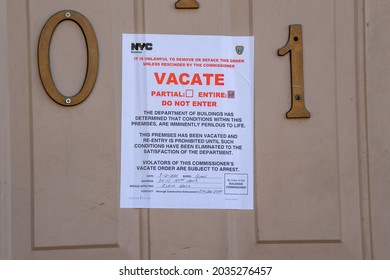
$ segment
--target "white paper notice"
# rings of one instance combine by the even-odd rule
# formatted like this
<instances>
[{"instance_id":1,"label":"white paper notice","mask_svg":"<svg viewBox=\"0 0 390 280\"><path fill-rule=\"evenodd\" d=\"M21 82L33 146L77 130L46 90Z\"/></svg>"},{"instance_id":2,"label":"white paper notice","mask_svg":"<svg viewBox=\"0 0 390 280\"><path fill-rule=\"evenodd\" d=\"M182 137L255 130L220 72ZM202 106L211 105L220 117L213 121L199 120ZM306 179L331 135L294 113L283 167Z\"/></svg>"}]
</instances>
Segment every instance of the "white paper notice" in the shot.
<instances>
[{"instance_id":1,"label":"white paper notice","mask_svg":"<svg viewBox=\"0 0 390 280\"><path fill-rule=\"evenodd\" d=\"M122 113L121 164L121 188L120 207L125 208L180 208L223 209L253 209L253 115L254 111L253 82L253 37L245 36L208 36L129 34L123 34Z\"/></svg>"}]
</instances>

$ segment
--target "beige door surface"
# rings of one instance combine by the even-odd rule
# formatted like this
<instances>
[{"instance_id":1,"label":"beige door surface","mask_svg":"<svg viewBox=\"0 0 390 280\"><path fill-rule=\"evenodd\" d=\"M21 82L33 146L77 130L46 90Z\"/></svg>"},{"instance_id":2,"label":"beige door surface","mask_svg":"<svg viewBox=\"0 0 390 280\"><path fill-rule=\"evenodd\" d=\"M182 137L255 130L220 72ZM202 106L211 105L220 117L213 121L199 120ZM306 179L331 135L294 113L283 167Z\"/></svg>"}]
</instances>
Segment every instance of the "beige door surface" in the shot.
<instances>
[{"instance_id":1,"label":"beige door surface","mask_svg":"<svg viewBox=\"0 0 390 280\"><path fill-rule=\"evenodd\" d=\"M375 95L378 85L386 86L389 79L383 74L376 76L378 63L389 68L379 55L386 47L376 43L382 39L379 19L368 27L369 19L390 10L388 2L365 3L358 0L229 0L199 0L200 8L195 10L175 10L173 0L73 0L61 1L39 0L1 0L0 12L1 58L0 148L1 202L0 226L1 258L26 259L342 259L389 258L389 219L381 211L385 211L389 177L385 170L389 166L386 135L387 122L381 122L390 114L383 103L389 100L385 95ZM237 35L253 35L255 39L255 145L254 150L255 210L213 210L119 209L119 200L121 81L121 33ZM45 92L40 81L37 62L37 49L40 32L50 16L61 10L76 10L90 21L96 33L99 47L99 73L94 89L86 101L74 107L63 107L52 101ZM86 46L80 28L74 22L66 21L57 26L50 48L51 66L55 83L61 92L72 95L81 88L86 70ZM288 40L289 24L303 24L305 102L312 115L310 119L286 119L285 114L290 109L290 62L288 56L278 57L277 52ZM199 42L199 48L208 48Z\"/></svg>"}]
</instances>

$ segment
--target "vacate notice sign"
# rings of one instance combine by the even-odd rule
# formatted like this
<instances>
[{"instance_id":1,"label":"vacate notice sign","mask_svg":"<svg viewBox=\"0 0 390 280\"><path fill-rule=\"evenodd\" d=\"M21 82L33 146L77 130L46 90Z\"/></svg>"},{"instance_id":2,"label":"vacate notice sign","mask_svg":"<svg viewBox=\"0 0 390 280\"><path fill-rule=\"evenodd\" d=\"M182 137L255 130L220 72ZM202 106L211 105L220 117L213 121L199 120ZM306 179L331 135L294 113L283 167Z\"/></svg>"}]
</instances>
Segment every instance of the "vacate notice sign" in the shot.
<instances>
[{"instance_id":1,"label":"vacate notice sign","mask_svg":"<svg viewBox=\"0 0 390 280\"><path fill-rule=\"evenodd\" d=\"M120 207L125 208L191 208L214 209L253 209L253 116L254 110L253 79L254 46L253 37L233 36L156 35L150 34L123 34L122 110L121 163L121 186Z\"/></svg>"}]
</instances>

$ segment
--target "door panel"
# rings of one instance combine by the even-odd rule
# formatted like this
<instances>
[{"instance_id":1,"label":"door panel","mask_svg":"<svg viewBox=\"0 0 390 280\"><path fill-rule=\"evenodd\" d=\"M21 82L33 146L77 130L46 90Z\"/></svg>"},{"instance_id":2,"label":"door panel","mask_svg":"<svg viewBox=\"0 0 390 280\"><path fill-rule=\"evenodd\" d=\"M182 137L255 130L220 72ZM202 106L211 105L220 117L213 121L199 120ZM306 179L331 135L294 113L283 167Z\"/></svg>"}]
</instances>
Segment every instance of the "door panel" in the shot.
<instances>
[{"instance_id":1,"label":"door panel","mask_svg":"<svg viewBox=\"0 0 390 280\"><path fill-rule=\"evenodd\" d=\"M289 1L279 0L202 0L198 10L175 10L173 0L58 1L42 0L13 0L7 2L8 26L12 26L12 34L8 34L9 69L10 112L0 114L9 116L10 160L1 160L9 167L12 189L10 214L12 218L12 258L97 259L121 258L186 259L358 259L366 257L361 244L367 238L362 235L359 167L359 113L357 109L357 70L356 37L357 10L362 8L360 1L308 0ZM119 209L119 182L121 106L121 33L240 35L253 35L255 39L255 171L255 210L215 210ZM63 107L51 100L42 87L37 66L37 50L39 35L47 19L59 10L77 10L90 21L96 33L99 47L99 69L97 81L91 94L82 104L72 107ZM56 29L50 50L52 70L56 84L64 94L73 95L81 86L86 66L86 49L84 39L77 25L66 20ZM291 105L289 56L279 57L276 51L287 43L289 24L303 24L303 38L305 102L311 114L311 119L286 119L285 114ZM199 48L213 47L199 43Z\"/></svg>"},{"instance_id":2,"label":"door panel","mask_svg":"<svg viewBox=\"0 0 390 280\"><path fill-rule=\"evenodd\" d=\"M100 30L99 39L100 63L104 66L99 69L99 77L92 95L84 102L74 107L63 107L56 104L43 92L37 71L32 71L32 121L34 128L32 135L33 150L34 184L33 202L34 208L34 247L43 247L95 245L112 245L116 243L116 230L118 211L117 207L118 201L116 188L117 182L117 160L115 124L115 99L112 93L112 63L108 56L112 47L112 42L103 39L110 36L102 30L103 24L111 21L109 1L101 1L90 7L76 7L80 11L85 11L86 16L93 24L94 29ZM78 26L74 22L67 21L60 24L54 34L50 48L52 71L59 88L65 94L75 94L82 87L79 76L85 76L86 62L86 55L84 39ZM36 48L35 38L38 38L45 20L62 8L57 5L42 10L43 1L30 1L29 5L31 38L34 38L33 54ZM32 62L32 69L38 69L35 56ZM78 89L62 86L67 84L76 85ZM71 72L76 72L78 77L69 76Z\"/></svg>"},{"instance_id":3,"label":"door panel","mask_svg":"<svg viewBox=\"0 0 390 280\"><path fill-rule=\"evenodd\" d=\"M367 124L369 133L368 138L369 162L369 180L371 200L371 217L373 241L373 257L377 259L390 259L390 231L389 206L390 192L389 185L390 181L389 168L389 133L390 129L389 122L389 102L390 102L388 90L390 85L389 80L390 70L389 66L390 60L390 54L388 50L389 39L387 35L390 27L390 21L388 17L390 10L390 3L387 1L367 1L366 13L367 51L366 49L367 63L367 111L368 117Z\"/></svg>"},{"instance_id":4,"label":"door panel","mask_svg":"<svg viewBox=\"0 0 390 280\"><path fill-rule=\"evenodd\" d=\"M115 109L120 107L120 58L121 51L120 34L135 27L125 19L127 15L119 12L126 8L132 14L133 3L126 1L94 1L92 6L90 1L69 1L62 3L36 0L34 1L12 1L9 5L9 14L19 15L18 20L22 19L22 23L18 25L13 19L9 19L22 36L13 39L12 44L21 47L12 51L12 59L18 62L14 67L15 80L12 80L13 92L19 92L20 96L13 96L14 106L19 110L11 116L15 121L12 146L14 158L13 166L14 174L14 222L15 240L22 240L26 243L14 246L14 258L141 258L140 247L141 241L139 229L140 217L139 210L119 211L119 152L120 111ZM78 11L90 21L97 35L100 56L98 78L92 93L86 101L74 107L63 107L51 100L42 87L37 66L37 50L39 35L47 19L59 11L68 9ZM86 48L84 38L78 26L70 21L61 22L55 31L50 49L50 61L55 83L65 95L72 95L80 89L85 75L86 67Z\"/></svg>"},{"instance_id":5,"label":"door panel","mask_svg":"<svg viewBox=\"0 0 390 280\"><path fill-rule=\"evenodd\" d=\"M10 120L10 95L8 71L8 48L7 39L8 35L7 10L7 4L5 0L1 0L0 3L0 82L0 259L5 259L10 258L10 247L11 229L10 225L11 221L10 214L10 198L11 192L10 169Z\"/></svg>"},{"instance_id":6,"label":"door panel","mask_svg":"<svg viewBox=\"0 0 390 280\"><path fill-rule=\"evenodd\" d=\"M284 1L253 1L253 28L257 46L255 67L256 79L255 123L256 138L255 157L257 162L255 174L257 206L253 218L248 217L243 221L236 217L231 222L236 225L238 237L249 232L256 232L255 237L242 239L248 249L242 250L238 244L237 252L239 258L280 258L284 259L307 258L362 258L360 231L359 177L357 160L356 119L355 56L352 50L355 44L354 31L354 1L295 1L291 3ZM292 23L300 23L303 27L305 98L306 104L311 114L311 119L291 120L283 118L282 114L289 109L289 74L286 61L272 54L276 48L283 46L283 40L287 33L287 26ZM263 28L272 20L272 28ZM264 51L259 51L264 44ZM343 218L348 212L348 219Z\"/></svg>"},{"instance_id":7,"label":"door panel","mask_svg":"<svg viewBox=\"0 0 390 280\"><path fill-rule=\"evenodd\" d=\"M337 78L336 49L337 36L335 28L336 13L333 1L295 1L289 4L285 1L270 1L266 4L255 0L253 7L254 18L253 27L257 45L256 74L257 87L256 96L256 148L257 170L256 175L258 240L267 242L274 241L320 241L335 242L341 239L339 158L338 142L339 118L345 117L337 112L337 106L339 90L336 82ZM280 58L275 55L275 49L283 46L286 40L289 23L301 23L303 28L304 74L306 103L312 115L310 119L288 120L282 115L289 109L290 95L290 71L287 57ZM263 28L272 20L273 24L271 28ZM271 66L272 71L267 67L263 64Z\"/></svg>"},{"instance_id":8,"label":"door panel","mask_svg":"<svg viewBox=\"0 0 390 280\"><path fill-rule=\"evenodd\" d=\"M221 210L174 210L160 209L149 211L150 233L150 258L155 259L224 259L228 258L227 238L228 232L227 211ZM144 1L145 27L145 33L193 34L234 35L250 35L248 16L249 12L249 1L230 1L228 6L225 1L214 0L202 2L200 10L175 10L171 0L157 1L150 0ZM199 48L206 48L211 47L199 42ZM233 11L237 11L241 17L233 16Z\"/></svg>"}]
</instances>

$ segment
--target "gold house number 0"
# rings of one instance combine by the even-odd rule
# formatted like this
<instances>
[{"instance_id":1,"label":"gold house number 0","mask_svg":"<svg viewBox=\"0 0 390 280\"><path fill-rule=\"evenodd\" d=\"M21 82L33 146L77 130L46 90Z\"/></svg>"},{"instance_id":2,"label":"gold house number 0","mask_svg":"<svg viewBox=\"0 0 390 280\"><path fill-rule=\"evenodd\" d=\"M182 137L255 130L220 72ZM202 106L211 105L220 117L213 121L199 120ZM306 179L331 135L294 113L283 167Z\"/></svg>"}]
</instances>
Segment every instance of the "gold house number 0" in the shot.
<instances>
[{"instance_id":1,"label":"gold house number 0","mask_svg":"<svg viewBox=\"0 0 390 280\"><path fill-rule=\"evenodd\" d=\"M90 94L93 88L97 78L98 66L99 59L98 52L98 46L96 36L93 28L89 21L82 15L75 11L67 10L58 12L48 19L41 32L38 45L38 65L40 77L44 88L48 95L57 103L64 106L72 106L77 105L84 101ZM83 86L77 94L71 97L65 96L59 92L53 80L51 72L49 52L50 44L55 29L63 20L71 20L78 24L82 31L86 41L87 49L87 70Z\"/></svg>"}]
</instances>

